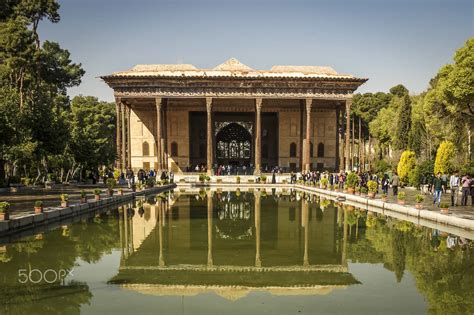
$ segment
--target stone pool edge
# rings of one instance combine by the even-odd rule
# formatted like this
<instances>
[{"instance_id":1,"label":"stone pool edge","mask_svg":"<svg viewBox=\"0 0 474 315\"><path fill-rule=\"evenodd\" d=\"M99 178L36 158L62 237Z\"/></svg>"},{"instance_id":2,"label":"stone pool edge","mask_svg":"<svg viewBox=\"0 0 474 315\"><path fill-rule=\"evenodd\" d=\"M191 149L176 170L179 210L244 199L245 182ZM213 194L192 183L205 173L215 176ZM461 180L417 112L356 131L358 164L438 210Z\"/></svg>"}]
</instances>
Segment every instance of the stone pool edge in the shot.
<instances>
[{"instance_id":1,"label":"stone pool edge","mask_svg":"<svg viewBox=\"0 0 474 315\"><path fill-rule=\"evenodd\" d=\"M101 200L91 200L86 203L80 204L73 204L68 207L49 207L44 209L43 213L37 214L27 214L16 217L9 220L0 221L0 236L7 236L40 226L81 215L85 213L92 212L104 208L123 203L127 201L132 200L137 196L154 194L170 190L176 187L175 183L162 186L158 186L135 192L128 192L121 196L117 195L101 198Z\"/></svg>"}]
</instances>

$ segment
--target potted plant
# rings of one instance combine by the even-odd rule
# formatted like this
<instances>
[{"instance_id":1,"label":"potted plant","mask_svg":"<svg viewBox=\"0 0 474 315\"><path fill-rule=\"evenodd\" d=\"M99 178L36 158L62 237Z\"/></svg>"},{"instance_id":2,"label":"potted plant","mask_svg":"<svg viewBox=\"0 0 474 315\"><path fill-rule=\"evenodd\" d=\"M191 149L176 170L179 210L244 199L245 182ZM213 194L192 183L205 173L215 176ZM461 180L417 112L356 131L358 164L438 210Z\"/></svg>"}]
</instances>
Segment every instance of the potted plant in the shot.
<instances>
[{"instance_id":1,"label":"potted plant","mask_svg":"<svg viewBox=\"0 0 474 315\"><path fill-rule=\"evenodd\" d=\"M328 181L329 182L327 178L322 178L320 181L320 188L326 189L328 185Z\"/></svg>"},{"instance_id":2,"label":"potted plant","mask_svg":"<svg viewBox=\"0 0 474 315\"><path fill-rule=\"evenodd\" d=\"M360 187L358 186L357 185L354 189L354 191L356 195L360 195Z\"/></svg>"},{"instance_id":3,"label":"potted plant","mask_svg":"<svg viewBox=\"0 0 474 315\"><path fill-rule=\"evenodd\" d=\"M205 177L206 182L209 183L211 179L211 177L207 175Z\"/></svg>"},{"instance_id":4,"label":"potted plant","mask_svg":"<svg viewBox=\"0 0 474 315\"><path fill-rule=\"evenodd\" d=\"M381 198L383 202L387 202L388 198L386 193L382 193Z\"/></svg>"},{"instance_id":5,"label":"potted plant","mask_svg":"<svg viewBox=\"0 0 474 315\"><path fill-rule=\"evenodd\" d=\"M333 187L334 191L338 192L339 190L339 185L338 184L334 184Z\"/></svg>"},{"instance_id":6,"label":"potted plant","mask_svg":"<svg viewBox=\"0 0 474 315\"><path fill-rule=\"evenodd\" d=\"M116 185L116 180L113 178L108 178L106 182L106 184L108 191L108 195L111 196L113 195L113 192Z\"/></svg>"},{"instance_id":7,"label":"potted plant","mask_svg":"<svg viewBox=\"0 0 474 315\"><path fill-rule=\"evenodd\" d=\"M347 176L346 180L347 190L348 188L348 193L353 194L354 194L355 188L359 183L359 179L356 173L352 172L350 172Z\"/></svg>"},{"instance_id":8,"label":"potted plant","mask_svg":"<svg viewBox=\"0 0 474 315\"><path fill-rule=\"evenodd\" d=\"M421 210L423 207L422 202L423 202L425 198L424 195L420 194L417 194L415 198L416 199L416 203L415 208Z\"/></svg>"},{"instance_id":9,"label":"potted plant","mask_svg":"<svg viewBox=\"0 0 474 315\"><path fill-rule=\"evenodd\" d=\"M0 202L0 220L9 220L9 211L10 203L5 201L6 202Z\"/></svg>"},{"instance_id":10,"label":"potted plant","mask_svg":"<svg viewBox=\"0 0 474 315\"><path fill-rule=\"evenodd\" d=\"M370 180L367 182L368 192L368 197L372 199L376 197L375 196L377 192L378 185L376 181Z\"/></svg>"},{"instance_id":11,"label":"potted plant","mask_svg":"<svg viewBox=\"0 0 474 315\"><path fill-rule=\"evenodd\" d=\"M38 214L43 213L43 202L39 200L35 202L34 206L35 214Z\"/></svg>"},{"instance_id":12,"label":"potted plant","mask_svg":"<svg viewBox=\"0 0 474 315\"><path fill-rule=\"evenodd\" d=\"M366 196L367 196L368 190L365 186L361 186L363 187L360 187L360 191L361 195Z\"/></svg>"},{"instance_id":13,"label":"potted plant","mask_svg":"<svg viewBox=\"0 0 474 315\"><path fill-rule=\"evenodd\" d=\"M69 206L69 199L68 194L61 194L60 199L61 197L61 207L65 208Z\"/></svg>"},{"instance_id":14,"label":"potted plant","mask_svg":"<svg viewBox=\"0 0 474 315\"><path fill-rule=\"evenodd\" d=\"M404 205L405 204L406 194L405 192L399 192L397 196L397 203L401 205Z\"/></svg>"},{"instance_id":15,"label":"potted plant","mask_svg":"<svg viewBox=\"0 0 474 315\"><path fill-rule=\"evenodd\" d=\"M239 184L240 184L240 176L237 176L236 179L236 183Z\"/></svg>"},{"instance_id":16,"label":"potted plant","mask_svg":"<svg viewBox=\"0 0 474 315\"><path fill-rule=\"evenodd\" d=\"M441 213L446 214L450 213L449 212L449 204L445 202L441 202L439 206L441 210Z\"/></svg>"},{"instance_id":17,"label":"potted plant","mask_svg":"<svg viewBox=\"0 0 474 315\"><path fill-rule=\"evenodd\" d=\"M201 183L202 184L203 184L206 178L206 175L204 174L199 174L199 180Z\"/></svg>"},{"instance_id":18,"label":"potted plant","mask_svg":"<svg viewBox=\"0 0 474 315\"><path fill-rule=\"evenodd\" d=\"M348 188L347 184L344 184L343 187L343 191L344 193L348 192Z\"/></svg>"},{"instance_id":19,"label":"potted plant","mask_svg":"<svg viewBox=\"0 0 474 315\"><path fill-rule=\"evenodd\" d=\"M118 191L118 194L121 196L125 195L124 194L123 190L121 187Z\"/></svg>"},{"instance_id":20,"label":"potted plant","mask_svg":"<svg viewBox=\"0 0 474 315\"><path fill-rule=\"evenodd\" d=\"M96 201L100 200L100 195L102 192L102 190L100 189L94 189L94 196Z\"/></svg>"},{"instance_id":21,"label":"potted plant","mask_svg":"<svg viewBox=\"0 0 474 315\"><path fill-rule=\"evenodd\" d=\"M262 183L266 183L267 179L267 176L263 174L260 176L260 182Z\"/></svg>"},{"instance_id":22,"label":"potted plant","mask_svg":"<svg viewBox=\"0 0 474 315\"><path fill-rule=\"evenodd\" d=\"M81 201L79 202L83 203L87 203L87 195L85 191L86 190L81 190L80 194L81 198Z\"/></svg>"}]
</instances>

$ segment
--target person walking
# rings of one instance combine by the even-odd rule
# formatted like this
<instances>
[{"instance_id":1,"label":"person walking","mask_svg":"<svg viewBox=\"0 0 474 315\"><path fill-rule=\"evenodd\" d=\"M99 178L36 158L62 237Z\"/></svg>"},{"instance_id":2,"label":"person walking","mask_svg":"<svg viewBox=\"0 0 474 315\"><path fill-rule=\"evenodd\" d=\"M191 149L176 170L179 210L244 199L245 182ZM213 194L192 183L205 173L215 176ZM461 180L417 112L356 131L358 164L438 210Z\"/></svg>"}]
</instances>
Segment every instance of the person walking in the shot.
<instances>
[{"instance_id":1,"label":"person walking","mask_svg":"<svg viewBox=\"0 0 474 315\"><path fill-rule=\"evenodd\" d=\"M385 173L383 176L382 183L382 190L384 194L388 194L389 184L389 178L388 174Z\"/></svg>"},{"instance_id":2,"label":"person walking","mask_svg":"<svg viewBox=\"0 0 474 315\"><path fill-rule=\"evenodd\" d=\"M459 187L460 179L457 171L455 171L453 175L451 175L449 182L450 186L451 196L451 205L453 206L457 206L458 204L458 199Z\"/></svg>"},{"instance_id":3,"label":"person walking","mask_svg":"<svg viewBox=\"0 0 474 315\"><path fill-rule=\"evenodd\" d=\"M439 207L441 201L441 197L443 189L443 183L441 178L441 174L439 171L433 181L433 196L434 194L433 202L433 206L437 201L437 206Z\"/></svg>"},{"instance_id":4,"label":"person walking","mask_svg":"<svg viewBox=\"0 0 474 315\"><path fill-rule=\"evenodd\" d=\"M400 181L397 172L394 172L394 175L392 176L391 185L392 183L393 194L394 196L398 196L398 187L400 183Z\"/></svg>"},{"instance_id":5,"label":"person walking","mask_svg":"<svg viewBox=\"0 0 474 315\"><path fill-rule=\"evenodd\" d=\"M442 190L444 194L446 194L447 180L447 174L445 174L443 173L441 177L442 183Z\"/></svg>"},{"instance_id":6,"label":"person walking","mask_svg":"<svg viewBox=\"0 0 474 315\"><path fill-rule=\"evenodd\" d=\"M464 175L461 181L462 191L461 204L462 206L466 206L467 205L468 195L470 194L470 190L471 180L469 176L470 175Z\"/></svg>"}]
</instances>

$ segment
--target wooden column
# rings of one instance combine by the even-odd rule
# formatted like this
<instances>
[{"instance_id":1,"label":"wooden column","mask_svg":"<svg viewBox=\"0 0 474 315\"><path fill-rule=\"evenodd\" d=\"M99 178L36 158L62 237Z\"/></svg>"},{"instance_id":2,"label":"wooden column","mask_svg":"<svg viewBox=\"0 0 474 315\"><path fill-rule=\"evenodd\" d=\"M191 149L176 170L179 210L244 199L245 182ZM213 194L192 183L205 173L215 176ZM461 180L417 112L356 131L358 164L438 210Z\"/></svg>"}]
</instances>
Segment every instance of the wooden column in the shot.
<instances>
[{"instance_id":1,"label":"wooden column","mask_svg":"<svg viewBox=\"0 0 474 315\"><path fill-rule=\"evenodd\" d=\"M306 130L305 147L304 154L305 152L305 157L304 159L305 163L304 170L308 171L310 170L311 160L310 154L311 132L311 119L312 99L309 98L305 100L306 102Z\"/></svg>"},{"instance_id":2,"label":"wooden column","mask_svg":"<svg viewBox=\"0 0 474 315\"><path fill-rule=\"evenodd\" d=\"M207 173L210 177L212 174L213 155L212 126L212 98L208 97L207 99L206 97L207 120Z\"/></svg>"},{"instance_id":3,"label":"wooden column","mask_svg":"<svg viewBox=\"0 0 474 315\"><path fill-rule=\"evenodd\" d=\"M261 261L260 250L261 236L260 238L261 231L260 227L261 207L261 199L260 192L256 192L254 196L255 196L255 219L256 239L256 252L255 265L256 267L260 267L262 266Z\"/></svg>"},{"instance_id":4,"label":"wooden column","mask_svg":"<svg viewBox=\"0 0 474 315\"><path fill-rule=\"evenodd\" d=\"M262 98L257 98L255 99L256 107L256 115L255 148L255 167L254 174L258 176L261 172L261 118L261 110L263 102L262 103Z\"/></svg>"},{"instance_id":5,"label":"wooden column","mask_svg":"<svg viewBox=\"0 0 474 315\"><path fill-rule=\"evenodd\" d=\"M126 105L122 102L120 103L121 109L121 127L122 135L121 140L122 138L121 145L121 150L122 148L121 157L121 170L123 171L126 167L126 161L127 157L126 148L126 142L125 123L125 111Z\"/></svg>"},{"instance_id":6,"label":"wooden column","mask_svg":"<svg viewBox=\"0 0 474 315\"><path fill-rule=\"evenodd\" d=\"M363 170L362 157L362 145L361 147L362 142L362 138L361 123L361 118L359 115L358 122L358 157L359 171Z\"/></svg>"},{"instance_id":7,"label":"wooden column","mask_svg":"<svg viewBox=\"0 0 474 315\"><path fill-rule=\"evenodd\" d=\"M115 98L116 104L116 168L118 169L122 169L121 158L121 150L122 146L121 141L121 102L120 98Z\"/></svg>"},{"instance_id":8,"label":"wooden column","mask_svg":"<svg viewBox=\"0 0 474 315\"><path fill-rule=\"evenodd\" d=\"M131 124L130 120L131 116L131 106L127 106L126 109L126 125L127 141L126 139L127 145L127 162L126 167L127 169L131 169Z\"/></svg>"},{"instance_id":9,"label":"wooden column","mask_svg":"<svg viewBox=\"0 0 474 315\"><path fill-rule=\"evenodd\" d=\"M161 152L162 154L161 142L162 136L161 119L162 99L163 98L155 98L155 102L157 115L156 136L156 145L157 159L158 171L163 169Z\"/></svg>"},{"instance_id":10,"label":"wooden column","mask_svg":"<svg viewBox=\"0 0 474 315\"><path fill-rule=\"evenodd\" d=\"M345 139L345 169L346 171L350 171L350 152L349 154L350 146L350 116L351 110L350 110L352 103L352 99L348 99L350 100L346 100L346 118Z\"/></svg>"},{"instance_id":11,"label":"wooden column","mask_svg":"<svg viewBox=\"0 0 474 315\"><path fill-rule=\"evenodd\" d=\"M356 118L352 117L352 128L351 145L350 153L351 159L351 164L350 166L352 171L354 169L354 165L355 155L354 151L355 141L355 119Z\"/></svg>"}]
</instances>

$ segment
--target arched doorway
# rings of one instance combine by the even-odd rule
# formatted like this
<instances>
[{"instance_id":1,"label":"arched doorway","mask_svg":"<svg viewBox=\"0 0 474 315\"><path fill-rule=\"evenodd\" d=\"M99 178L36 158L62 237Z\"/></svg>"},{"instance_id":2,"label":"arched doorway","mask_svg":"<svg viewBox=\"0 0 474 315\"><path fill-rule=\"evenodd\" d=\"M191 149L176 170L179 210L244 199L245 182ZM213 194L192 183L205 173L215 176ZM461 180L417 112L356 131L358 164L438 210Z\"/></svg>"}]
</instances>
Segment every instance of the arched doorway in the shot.
<instances>
[{"instance_id":1,"label":"arched doorway","mask_svg":"<svg viewBox=\"0 0 474 315\"><path fill-rule=\"evenodd\" d=\"M228 124L216 133L216 162L220 165L227 165L229 164L235 166L249 166L251 161L252 137L250 132L240 124L234 122Z\"/></svg>"}]
</instances>

